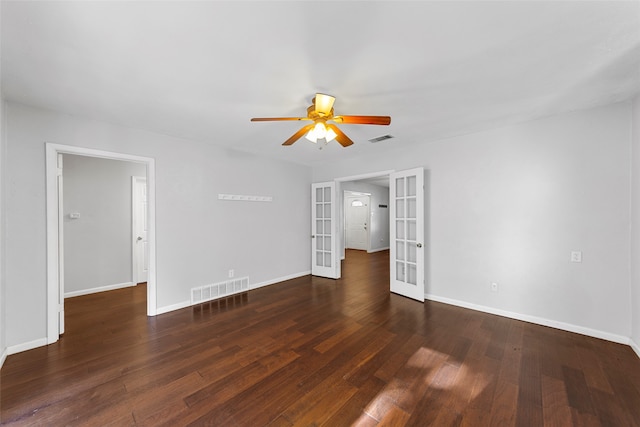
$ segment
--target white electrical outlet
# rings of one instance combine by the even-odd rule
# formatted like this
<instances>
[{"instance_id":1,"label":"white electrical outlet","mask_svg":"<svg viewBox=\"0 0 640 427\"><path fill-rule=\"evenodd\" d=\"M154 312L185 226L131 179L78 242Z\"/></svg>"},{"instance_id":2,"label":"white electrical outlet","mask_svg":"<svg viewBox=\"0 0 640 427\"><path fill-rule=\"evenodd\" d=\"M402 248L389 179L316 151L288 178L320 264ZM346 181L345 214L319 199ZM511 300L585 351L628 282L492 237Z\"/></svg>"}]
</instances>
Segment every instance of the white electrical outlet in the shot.
<instances>
[{"instance_id":1,"label":"white electrical outlet","mask_svg":"<svg viewBox=\"0 0 640 427\"><path fill-rule=\"evenodd\" d=\"M232 269L231 268L228 272L228 276L229 278L233 278L234 276L234 270Z\"/></svg>"},{"instance_id":2,"label":"white electrical outlet","mask_svg":"<svg viewBox=\"0 0 640 427\"><path fill-rule=\"evenodd\" d=\"M499 288L498 283L492 282L491 285L491 291L494 292L498 292Z\"/></svg>"},{"instance_id":3,"label":"white electrical outlet","mask_svg":"<svg viewBox=\"0 0 640 427\"><path fill-rule=\"evenodd\" d=\"M582 252L580 251L572 251L571 254L571 262L580 263L582 262Z\"/></svg>"}]
</instances>

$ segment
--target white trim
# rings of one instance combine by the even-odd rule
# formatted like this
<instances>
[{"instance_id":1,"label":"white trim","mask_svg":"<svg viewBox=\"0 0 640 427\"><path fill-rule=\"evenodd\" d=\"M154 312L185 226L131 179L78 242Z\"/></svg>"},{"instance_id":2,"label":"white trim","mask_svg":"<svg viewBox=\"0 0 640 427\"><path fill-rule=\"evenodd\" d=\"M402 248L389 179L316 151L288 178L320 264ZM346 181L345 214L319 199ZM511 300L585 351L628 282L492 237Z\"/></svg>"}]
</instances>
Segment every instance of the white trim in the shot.
<instances>
[{"instance_id":1,"label":"white trim","mask_svg":"<svg viewBox=\"0 0 640 427\"><path fill-rule=\"evenodd\" d=\"M58 293L58 333L63 334L65 330L64 293L65 291L65 277L64 244L64 207L62 202L64 201L64 185L63 174L64 169L63 154L59 153L56 155L57 167L56 175L57 183L57 213L58 223L57 227L58 247Z\"/></svg>"},{"instance_id":2,"label":"white trim","mask_svg":"<svg viewBox=\"0 0 640 427\"><path fill-rule=\"evenodd\" d=\"M64 297L67 298L96 293L118 289L129 287L137 286L137 283L133 282L126 282L124 283L109 285L87 289L76 291L69 292L65 293Z\"/></svg>"},{"instance_id":3,"label":"white trim","mask_svg":"<svg viewBox=\"0 0 640 427\"><path fill-rule=\"evenodd\" d=\"M630 348L631 347L639 358L640 358L640 346L637 344L631 339L629 341Z\"/></svg>"},{"instance_id":4,"label":"white trim","mask_svg":"<svg viewBox=\"0 0 640 427\"><path fill-rule=\"evenodd\" d=\"M367 253L373 253L382 251L386 250L390 250L390 247L385 247L376 249L368 250Z\"/></svg>"},{"instance_id":5,"label":"white trim","mask_svg":"<svg viewBox=\"0 0 640 427\"><path fill-rule=\"evenodd\" d=\"M490 307L470 303L429 294L425 294L425 298L429 300L457 306L487 313L541 325L597 338L628 345L630 342L630 338L624 336L575 325L571 324L519 313L507 311Z\"/></svg>"},{"instance_id":6,"label":"white trim","mask_svg":"<svg viewBox=\"0 0 640 427\"><path fill-rule=\"evenodd\" d=\"M47 247L47 342L44 344L49 344L58 340L59 336L59 332L58 305L57 296L59 289L58 279L59 275L59 263L60 261L58 243L59 232L58 228L57 177L57 157L58 151L46 144L46 224L47 239L46 243Z\"/></svg>"},{"instance_id":7,"label":"white trim","mask_svg":"<svg viewBox=\"0 0 640 427\"><path fill-rule=\"evenodd\" d=\"M311 274L311 270L297 273L275 279L262 282L255 284L250 284L249 287L250 290L256 289L267 286L293 279L309 275Z\"/></svg>"},{"instance_id":8,"label":"white trim","mask_svg":"<svg viewBox=\"0 0 640 427\"><path fill-rule=\"evenodd\" d=\"M6 351L7 355L11 355L22 352L27 351L38 347L47 346L48 342L47 338L41 338L36 340L29 342L16 345L8 347Z\"/></svg>"},{"instance_id":9,"label":"white trim","mask_svg":"<svg viewBox=\"0 0 640 427\"><path fill-rule=\"evenodd\" d=\"M58 196L56 181L57 157L59 153L143 163L147 168L148 225L149 259L149 275L147 283L147 316L157 315L156 286L155 207L155 159L133 155L52 143L45 143L46 167L46 191L47 277L47 333L46 344L50 344L59 340L58 297L58 289L59 256L58 243L59 239L57 202Z\"/></svg>"},{"instance_id":10,"label":"white trim","mask_svg":"<svg viewBox=\"0 0 640 427\"><path fill-rule=\"evenodd\" d=\"M155 203L156 195L156 183L155 160L151 158L147 164L147 199L148 231L147 240L149 249L148 260L147 301L147 316L153 316L157 314L157 301L156 297L157 293L156 270L156 207Z\"/></svg>"},{"instance_id":11,"label":"white trim","mask_svg":"<svg viewBox=\"0 0 640 427\"><path fill-rule=\"evenodd\" d=\"M5 348L1 355L0 356L0 369L1 369L8 355L8 349Z\"/></svg>"},{"instance_id":12,"label":"white trim","mask_svg":"<svg viewBox=\"0 0 640 427\"><path fill-rule=\"evenodd\" d=\"M389 175L396 170L388 170L386 171L382 171L363 174L345 177L336 178L335 181L340 182L356 181L361 180Z\"/></svg>"},{"instance_id":13,"label":"white trim","mask_svg":"<svg viewBox=\"0 0 640 427\"><path fill-rule=\"evenodd\" d=\"M159 307L156 312L157 315L164 314L173 311L182 309L191 306L191 302L192 301L188 300L183 302L162 307Z\"/></svg>"}]
</instances>

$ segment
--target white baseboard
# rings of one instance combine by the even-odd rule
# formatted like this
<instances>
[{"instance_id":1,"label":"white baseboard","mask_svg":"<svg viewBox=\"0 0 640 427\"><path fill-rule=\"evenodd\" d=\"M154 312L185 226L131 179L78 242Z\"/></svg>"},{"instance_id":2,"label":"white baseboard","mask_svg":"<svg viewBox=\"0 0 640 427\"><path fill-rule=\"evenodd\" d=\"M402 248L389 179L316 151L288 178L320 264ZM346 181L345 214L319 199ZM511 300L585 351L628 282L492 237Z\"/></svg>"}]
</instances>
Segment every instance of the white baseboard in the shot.
<instances>
[{"instance_id":1,"label":"white baseboard","mask_svg":"<svg viewBox=\"0 0 640 427\"><path fill-rule=\"evenodd\" d=\"M629 340L629 344L634 351L640 359L640 346L631 339Z\"/></svg>"},{"instance_id":2,"label":"white baseboard","mask_svg":"<svg viewBox=\"0 0 640 427\"><path fill-rule=\"evenodd\" d=\"M255 284L249 284L250 290L255 289L285 281L312 274L311 271L302 272L293 274L275 279L262 282Z\"/></svg>"},{"instance_id":3,"label":"white baseboard","mask_svg":"<svg viewBox=\"0 0 640 427\"><path fill-rule=\"evenodd\" d=\"M369 250L368 249L367 253L373 253L388 250L391 248L387 247L383 247L385 248L380 248Z\"/></svg>"},{"instance_id":4,"label":"white baseboard","mask_svg":"<svg viewBox=\"0 0 640 427\"><path fill-rule=\"evenodd\" d=\"M494 308L428 294L424 294L426 299L434 301L457 306L509 318L550 327L610 341L622 344L629 345L630 341L629 337L619 335L571 324L538 317Z\"/></svg>"},{"instance_id":5,"label":"white baseboard","mask_svg":"<svg viewBox=\"0 0 640 427\"><path fill-rule=\"evenodd\" d=\"M76 291L69 292L65 293L65 298L67 298L84 295L107 291L129 287L136 286L136 283L132 282L127 282L123 283L93 288Z\"/></svg>"},{"instance_id":6,"label":"white baseboard","mask_svg":"<svg viewBox=\"0 0 640 427\"><path fill-rule=\"evenodd\" d=\"M8 352L6 348L5 348L0 355L0 369L1 369L8 355Z\"/></svg>"},{"instance_id":7,"label":"white baseboard","mask_svg":"<svg viewBox=\"0 0 640 427\"><path fill-rule=\"evenodd\" d=\"M183 302L171 305L158 308L156 312L156 315L158 315L185 308L191 306L191 302L192 301L188 300Z\"/></svg>"},{"instance_id":8,"label":"white baseboard","mask_svg":"<svg viewBox=\"0 0 640 427\"><path fill-rule=\"evenodd\" d=\"M46 346L48 343L47 338L42 338L33 341L12 346L9 346L6 351L7 355L10 355L30 350L39 347Z\"/></svg>"}]
</instances>

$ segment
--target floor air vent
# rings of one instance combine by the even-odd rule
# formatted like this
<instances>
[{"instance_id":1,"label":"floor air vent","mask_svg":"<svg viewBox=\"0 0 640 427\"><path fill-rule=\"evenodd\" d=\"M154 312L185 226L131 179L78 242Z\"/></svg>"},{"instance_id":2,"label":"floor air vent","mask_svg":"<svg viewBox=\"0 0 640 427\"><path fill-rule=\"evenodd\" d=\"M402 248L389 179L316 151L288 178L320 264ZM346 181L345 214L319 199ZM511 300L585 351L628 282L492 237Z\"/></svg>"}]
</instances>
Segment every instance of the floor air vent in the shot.
<instances>
[{"instance_id":1,"label":"floor air vent","mask_svg":"<svg viewBox=\"0 0 640 427\"><path fill-rule=\"evenodd\" d=\"M249 291L249 277L243 277L213 284L203 286L191 289L191 305L196 304L239 293Z\"/></svg>"}]
</instances>

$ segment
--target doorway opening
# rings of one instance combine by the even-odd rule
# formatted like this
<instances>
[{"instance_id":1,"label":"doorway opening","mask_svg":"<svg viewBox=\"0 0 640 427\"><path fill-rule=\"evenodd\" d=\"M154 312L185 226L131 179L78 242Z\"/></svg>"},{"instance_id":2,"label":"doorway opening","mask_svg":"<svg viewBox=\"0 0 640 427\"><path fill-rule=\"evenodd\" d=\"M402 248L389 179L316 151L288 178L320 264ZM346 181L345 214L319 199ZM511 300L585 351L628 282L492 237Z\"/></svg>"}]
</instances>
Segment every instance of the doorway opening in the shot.
<instances>
[{"instance_id":1,"label":"doorway opening","mask_svg":"<svg viewBox=\"0 0 640 427\"><path fill-rule=\"evenodd\" d=\"M338 240L340 241L340 259L345 260L345 250L351 246L347 242L347 217L348 212L347 197L362 195L369 197L369 211L366 218L367 235L366 251L371 253L390 249L389 184L389 175L394 171L382 171L376 173L353 176L336 179L339 189L339 193L344 196L337 201L341 204L338 208L340 224Z\"/></svg>"},{"instance_id":2,"label":"doorway opening","mask_svg":"<svg viewBox=\"0 0 640 427\"><path fill-rule=\"evenodd\" d=\"M354 190L348 187L358 181L364 181L379 180L387 185L388 194L387 203L378 206L388 208L389 216L385 223L388 227L388 245L390 260L390 291L423 302L427 288L425 268L428 263L428 252L425 246L426 228L425 216L427 199L425 195L425 170L421 167L399 171L387 171L363 175L335 179L337 191ZM346 236L344 223L338 230L337 240L341 241L341 259L345 260ZM344 214L336 218L344 220L345 211L344 200L337 199L342 205L338 210ZM373 215L368 218L373 230ZM371 201L371 205L375 207L377 202ZM377 241L371 237L370 242Z\"/></svg>"},{"instance_id":3,"label":"doorway opening","mask_svg":"<svg viewBox=\"0 0 640 427\"><path fill-rule=\"evenodd\" d=\"M63 156L67 154L92 158L123 161L142 165L145 173L147 196L147 209L148 273L146 292L147 297L146 310L148 316L154 316L157 310L156 297L156 282L155 271L156 265L155 242L155 169L154 160L150 158L78 147L46 143L46 174L47 196L46 204L47 220L47 343L53 343L59 339L60 334L64 332L64 300L65 296L64 237L65 221L73 221L82 217L82 212L73 212L66 214L63 208L64 193L63 188L63 173L64 167ZM130 266L129 271L133 280L133 270Z\"/></svg>"}]
</instances>

